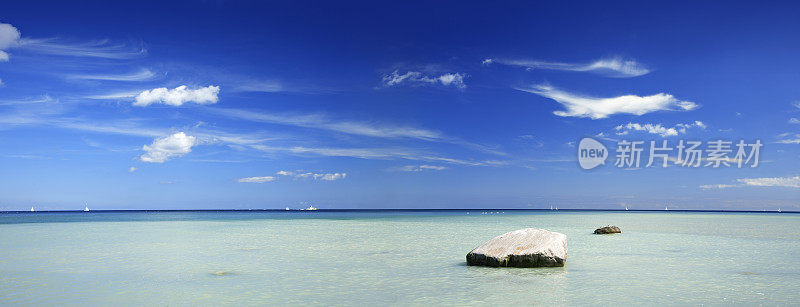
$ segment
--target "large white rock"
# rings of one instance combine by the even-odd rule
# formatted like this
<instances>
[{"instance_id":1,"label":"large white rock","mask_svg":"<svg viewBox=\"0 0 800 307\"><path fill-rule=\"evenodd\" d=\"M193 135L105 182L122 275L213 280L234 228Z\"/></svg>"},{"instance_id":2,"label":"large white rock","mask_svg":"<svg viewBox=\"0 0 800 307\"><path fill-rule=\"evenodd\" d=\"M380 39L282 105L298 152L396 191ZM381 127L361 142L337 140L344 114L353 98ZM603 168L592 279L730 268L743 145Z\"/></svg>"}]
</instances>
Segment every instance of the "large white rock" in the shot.
<instances>
[{"instance_id":1,"label":"large white rock","mask_svg":"<svg viewBox=\"0 0 800 307\"><path fill-rule=\"evenodd\" d=\"M506 233L492 239L468 253L466 257L468 265L478 265L498 267L559 267L564 266L567 254L566 235L541 229L527 228Z\"/></svg>"}]
</instances>

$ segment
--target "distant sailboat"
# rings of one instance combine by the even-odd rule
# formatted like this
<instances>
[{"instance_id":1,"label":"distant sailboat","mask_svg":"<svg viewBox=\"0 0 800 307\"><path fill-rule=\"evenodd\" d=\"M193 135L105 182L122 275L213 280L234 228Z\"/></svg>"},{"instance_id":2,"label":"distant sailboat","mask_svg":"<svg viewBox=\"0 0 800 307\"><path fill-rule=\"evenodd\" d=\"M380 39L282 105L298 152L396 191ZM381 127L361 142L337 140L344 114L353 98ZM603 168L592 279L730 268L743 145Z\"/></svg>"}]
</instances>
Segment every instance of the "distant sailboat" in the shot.
<instances>
[{"instance_id":1,"label":"distant sailboat","mask_svg":"<svg viewBox=\"0 0 800 307\"><path fill-rule=\"evenodd\" d=\"M669 210L665 205L665 209L663 210L668 211Z\"/></svg>"},{"instance_id":2,"label":"distant sailboat","mask_svg":"<svg viewBox=\"0 0 800 307\"><path fill-rule=\"evenodd\" d=\"M630 209L626 206L625 209L627 211Z\"/></svg>"},{"instance_id":3,"label":"distant sailboat","mask_svg":"<svg viewBox=\"0 0 800 307\"><path fill-rule=\"evenodd\" d=\"M781 210L779 207L777 211L779 214L781 211Z\"/></svg>"},{"instance_id":4,"label":"distant sailboat","mask_svg":"<svg viewBox=\"0 0 800 307\"><path fill-rule=\"evenodd\" d=\"M86 212L90 211L89 207L88 209L88 204L85 203L85 207L83 211Z\"/></svg>"},{"instance_id":5,"label":"distant sailboat","mask_svg":"<svg viewBox=\"0 0 800 307\"><path fill-rule=\"evenodd\" d=\"M288 211L291 209L288 207L286 207L285 210Z\"/></svg>"},{"instance_id":6,"label":"distant sailboat","mask_svg":"<svg viewBox=\"0 0 800 307\"><path fill-rule=\"evenodd\" d=\"M33 205L30 210L30 212L34 212L35 211Z\"/></svg>"},{"instance_id":7,"label":"distant sailboat","mask_svg":"<svg viewBox=\"0 0 800 307\"><path fill-rule=\"evenodd\" d=\"M553 206L551 204L550 206L550 210L553 210Z\"/></svg>"}]
</instances>

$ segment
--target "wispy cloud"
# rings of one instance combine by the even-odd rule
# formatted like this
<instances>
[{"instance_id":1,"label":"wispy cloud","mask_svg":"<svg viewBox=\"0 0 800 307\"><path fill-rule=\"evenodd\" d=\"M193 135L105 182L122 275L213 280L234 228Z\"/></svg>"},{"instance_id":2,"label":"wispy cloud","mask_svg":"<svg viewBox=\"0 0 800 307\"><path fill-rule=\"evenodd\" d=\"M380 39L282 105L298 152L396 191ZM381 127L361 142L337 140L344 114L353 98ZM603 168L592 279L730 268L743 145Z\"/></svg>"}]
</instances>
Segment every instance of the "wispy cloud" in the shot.
<instances>
[{"instance_id":1,"label":"wispy cloud","mask_svg":"<svg viewBox=\"0 0 800 307\"><path fill-rule=\"evenodd\" d=\"M703 185L699 186L704 189L712 189L731 188L751 186L756 187L779 187L800 188L800 176L796 176L792 177L777 177L755 178L748 178L736 179L737 183L735 184L723 184Z\"/></svg>"},{"instance_id":2,"label":"wispy cloud","mask_svg":"<svg viewBox=\"0 0 800 307\"><path fill-rule=\"evenodd\" d=\"M192 102L198 104L212 104L218 102L219 87L212 85L193 90L188 88L185 84L170 90L166 88L159 88L143 91L136 96L133 106L147 106L151 104L162 104L174 106L180 106L188 102Z\"/></svg>"},{"instance_id":3,"label":"wispy cloud","mask_svg":"<svg viewBox=\"0 0 800 307\"><path fill-rule=\"evenodd\" d=\"M242 84L233 88L234 91L247 92L260 92L273 93L287 91L287 89L281 84L277 82L271 81L250 81Z\"/></svg>"},{"instance_id":4,"label":"wispy cloud","mask_svg":"<svg viewBox=\"0 0 800 307\"><path fill-rule=\"evenodd\" d=\"M329 181L333 181L347 178L347 173L318 173L298 171L278 171L275 176L250 177L238 179L238 182L247 183L262 183L276 181L280 177L290 177L296 180L300 180Z\"/></svg>"},{"instance_id":5,"label":"wispy cloud","mask_svg":"<svg viewBox=\"0 0 800 307\"><path fill-rule=\"evenodd\" d=\"M793 124L800 124L800 119L794 118L790 118L788 121L788 123Z\"/></svg>"},{"instance_id":6,"label":"wispy cloud","mask_svg":"<svg viewBox=\"0 0 800 307\"><path fill-rule=\"evenodd\" d=\"M343 148L321 147L312 147L296 146L286 149L291 152L298 154L312 154L324 156L341 157L351 157L365 159L387 159L403 157L410 157L415 155L401 150L378 148Z\"/></svg>"},{"instance_id":7,"label":"wispy cloud","mask_svg":"<svg viewBox=\"0 0 800 307\"><path fill-rule=\"evenodd\" d=\"M315 180L332 181L333 181L346 178L347 174L345 173L327 173L325 174L314 174L313 177Z\"/></svg>"},{"instance_id":8,"label":"wispy cloud","mask_svg":"<svg viewBox=\"0 0 800 307\"><path fill-rule=\"evenodd\" d=\"M626 135L633 131L644 131L651 134L656 134L663 137L674 136L681 134L685 134L689 128L696 128L705 129L706 125L700 121L696 121L692 123L678 124L673 127L666 127L659 123L657 124L649 124L629 123L624 125L620 125L615 128L617 135Z\"/></svg>"},{"instance_id":9,"label":"wispy cloud","mask_svg":"<svg viewBox=\"0 0 800 307\"><path fill-rule=\"evenodd\" d=\"M394 171L411 172L434 171L439 171L444 170L447 168L443 166L431 165L421 164L423 165L408 165L395 168L390 169Z\"/></svg>"},{"instance_id":10,"label":"wispy cloud","mask_svg":"<svg viewBox=\"0 0 800 307\"><path fill-rule=\"evenodd\" d=\"M98 74L94 75L88 74L74 74L65 76L70 79L92 80L107 81L145 81L153 79L157 75L149 69L143 69L137 71L129 73L121 74Z\"/></svg>"},{"instance_id":11,"label":"wispy cloud","mask_svg":"<svg viewBox=\"0 0 800 307\"><path fill-rule=\"evenodd\" d=\"M466 75L461 73L448 73L436 76L425 75L421 72L415 71L408 71L402 74L397 70L396 70L391 73L383 76L382 82L385 87L397 86L402 84L421 85L437 85L450 86L462 89L466 88L466 84L464 82Z\"/></svg>"},{"instance_id":12,"label":"wispy cloud","mask_svg":"<svg viewBox=\"0 0 800 307\"><path fill-rule=\"evenodd\" d=\"M454 144L473 150L501 156L507 155L505 153L489 146L474 143L446 136L438 131L408 126L381 125L372 123L335 119L319 114L303 114L269 113L237 109L215 108L208 107L204 109L216 114L233 118L266 123L324 130L352 135L394 139L402 138Z\"/></svg>"},{"instance_id":13,"label":"wispy cloud","mask_svg":"<svg viewBox=\"0 0 800 307\"><path fill-rule=\"evenodd\" d=\"M241 178L237 180L238 182L243 183L262 183L274 181L276 178L273 176L264 176L260 177L253 177Z\"/></svg>"},{"instance_id":14,"label":"wispy cloud","mask_svg":"<svg viewBox=\"0 0 800 307\"><path fill-rule=\"evenodd\" d=\"M286 170L275 173L279 176L284 176L291 177L297 180L308 179L327 181L333 181L347 178L347 173L318 173L299 171L284 171Z\"/></svg>"},{"instance_id":15,"label":"wispy cloud","mask_svg":"<svg viewBox=\"0 0 800 307\"><path fill-rule=\"evenodd\" d=\"M532 70L538 69L583 72L592 72L606 75L612 77L635 77L647 74L651 71L643 65L634 60L616 57L614 58L601 59L590 63L570 63L530 60L483 59L482 63L486 65L496 63L505 65L522 67Z\"/></svg>"},{"instance_id":16,"label":"wispy cloud","mask_svg":"<svg viewBox=\"0 0 800 307\"><path fill-rule=\"evenodd\" d=\"M20 99L12 100L0 100L0 105L18 105L37 104L58 101L47 94L39 96L35 97L28 97Z\"/></svg>"},{"instance_id":17,"label":"wispy cloud","mask_svg":"<svg viewBox=\"0 0 800 307\"><path fill-rule=\"evenodd\" d=\"M151 145L144 145L142 148L146 153L139 157L142 162L158 163L162 163L172 158L179 157L190 153L193 146L197 145L196 137L187 135L183 132L178 132L166 137L155 139Z\"/></svg>"},{"instance_id":18,"label":"wispy cloud","mask_svg":"<svg viewBox=\"0 0 800 307\"><path fill-rule=\"evenodd\" d=\"M348 157L361 159L388 160L401 159L415 161L433 162L467 166L494 166L503 165L503 162L468 160L443 156L435 152L422 151L418 148L388 147L369 148L353 147L327 147L278 145L275 141L283 138L273 134L265 135L258 133L235 133L211 129L200 126L178 128L185 136L175 137L176 131L171 127L153 128L145 119L115 119L108 121L89 120L79 117L57 117L28 112L24 113L0 115L0 127L9 128L25 125L50 126L56 128L140 137L156 138L139 159L159 163L189 153L194 146L200 144L224 144L236 150L255 150L271 154L276 153L285 153L298 156Z\"/></svg>"},{"instance_id":19,"label":"wispy cloud","mask_svg":"<svg viewBox=\"0 0 800 307\"><path fill-rule=\"evenodd\" d=\"M567 109L563 111L555 111L554 114L558 116L569 117L585 117L595 119L601 119L616 114L626 114L641 115L658 111L687 111L695 109L698 105L689 101L681 101L668 94L661 93L649 96L624 95L624 96L605 98L599 98L566 92L547 85L534 85L527 88L516 88L519 90L535 94L552 99L561 104Z\"/></svg>"},{"instance_id":20,"label":"wispy cloud","mask_svg":"<svg viewBox=\"0 0 800 307\"><path fill-rule=\"evenodd\" d=\"M414 151L415 150L400 148L355 148L333 147L311 147L301 146L287 147L269 146L256 144L249 147L266 152L286 152L298 155L314 155L332 157L347 157L363 159L383 160L406 159L406 160L436 162L468 166L491 166L502 165L502 163L496 163L496 161L472 161L438 156L434 154Z\"/></svg>"},{"instance_id":21,"label":"wispy cloud","mask_svg":"<svg viewBox=\"0 0 800 307\"><path fill-rule=\"evenodd\" d=\"M800 134L796 134L792 135L788 133L787 133L779 135L779 137L783 139L777 141L777 143L784 144L800 144Z\"/></svg>"},{"instance_id":22,"label":"wispy cloud","mask_svg":"<svg viewBox=\"0 0 800 307\"><path fill-rule=\"evenodd\" d=\"M105 94L94 95L90 95L83 97L88 99L107 100L132 99L136 97L142 91L128 91L126 92L117 92Z\"/></svg>"},{"instance_id":23,"label":"wispy cloud","mask_svg":"<svg viewBox=\"0 0 800 307\"><path fill-rule=\"evenodd\" d=\"M155 129L142 126L140 119L116 119L112 121L108 121L88 120L84 118L76 117L61 117L45 116L36 112L19 112L11 114L4 114L0 115L0 123L7 127L30 125L46 126L58 128L69 129L92 132L144 137L160 137L167 134L168 129Z\"/></svg>"},{"instance_id":24,"label":"wispy cloud","mask_svg":"<svg viewBox=\"0 0 800 307\"><path fill-rule=\"evenodd\" d=\"M440 132L419 128L399 126L393 126L377 125L366 123L336 120L330 119L322 115L307 115L273 114L235 109L212 108L207 109L219 115L235 118L258 122L295 126L299 127L320 129L349 134L356 135L386 138L405 138L425 140L443 140L444 136Z\"/></svg>"},{"instance_id":25,"label":"wispy cloud","mask_svg":"<svg viewBox=\"0 0 800 307\"><path fill-rule=\"evenodd\" d=\"M107 59L130 59L142 57L147 54L147 50L141 46L121 44L112 44L108 39L88 42L69 42L62 39L51 38L43 39L23 38L19 40L19 48L33 52L43 54L62 56L102 58Z\"/></svg>"}]
</instances>

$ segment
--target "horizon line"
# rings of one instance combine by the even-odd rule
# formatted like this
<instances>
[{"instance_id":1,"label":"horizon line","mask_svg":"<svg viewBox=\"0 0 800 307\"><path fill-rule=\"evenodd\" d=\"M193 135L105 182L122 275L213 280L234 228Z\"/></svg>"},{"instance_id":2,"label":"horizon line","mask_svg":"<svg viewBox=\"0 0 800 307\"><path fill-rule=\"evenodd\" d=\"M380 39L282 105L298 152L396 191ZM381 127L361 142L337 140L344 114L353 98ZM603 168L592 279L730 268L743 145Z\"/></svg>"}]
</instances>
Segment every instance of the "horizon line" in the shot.
<instances>
[{"instance_id":1,"label":"horizon line","mask_svg":"<svg viewBox=\"0 0 800 307\"><path fill-rule=\"evenodd\" d=\"M536 208L423 208L371 208L329 209L303 210L299 209L266 209L260 208L258 209L100 209L87 211L81 210L43 210L37 211L15 210L0 210L0 213L60 213L79 212L88 213L141 212L246 212L250 211L281 212L315 212L322 211L333 212L356 211L499 211L577 211L623 212L716 212L739 213L800 213L800 211L790 210L786 211L780 210L736 210L714 209L671 209L667 210L659 209L585 209L570 208L560 209Z\"/></svg>"}]
</instances>

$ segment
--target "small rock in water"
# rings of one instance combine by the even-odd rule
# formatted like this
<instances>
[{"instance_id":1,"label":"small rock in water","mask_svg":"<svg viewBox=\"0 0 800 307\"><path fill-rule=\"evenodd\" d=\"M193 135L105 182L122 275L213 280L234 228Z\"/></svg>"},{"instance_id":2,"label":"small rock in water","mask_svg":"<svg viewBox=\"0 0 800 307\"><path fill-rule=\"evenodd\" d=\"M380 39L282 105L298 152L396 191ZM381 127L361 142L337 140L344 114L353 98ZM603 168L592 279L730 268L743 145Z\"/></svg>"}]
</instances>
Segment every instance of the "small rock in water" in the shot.
<instances>
[{"instance_id":1,"label":"small rock in water","mask_svg":"<svg viewBox=\"0 0 800 307\"><path fill-rule=\"evenodd\" d=\"M506 233L490 240L468 253L466 257L468 265L474 265L498 267L561 267L565 265L567 251L566 240L566 235L535 228L527 228Z\"/></svg>"},{"instance_id":2,"label":"small rock in water","mask_svg":"<svg viewBox=\"0 0 800 307\"><path fill-rule=\"evenodd\" d=\"M619 227L615 226L607 226L596 229L594 232L594 234L606 234L621 233L621 231Z\"/></svg>"}]
</instances>

